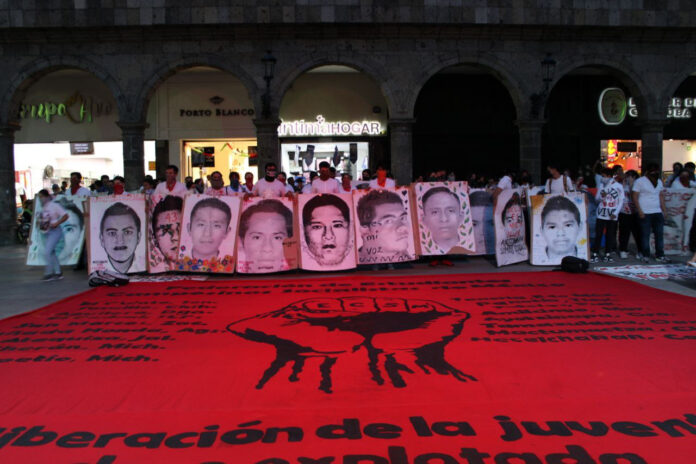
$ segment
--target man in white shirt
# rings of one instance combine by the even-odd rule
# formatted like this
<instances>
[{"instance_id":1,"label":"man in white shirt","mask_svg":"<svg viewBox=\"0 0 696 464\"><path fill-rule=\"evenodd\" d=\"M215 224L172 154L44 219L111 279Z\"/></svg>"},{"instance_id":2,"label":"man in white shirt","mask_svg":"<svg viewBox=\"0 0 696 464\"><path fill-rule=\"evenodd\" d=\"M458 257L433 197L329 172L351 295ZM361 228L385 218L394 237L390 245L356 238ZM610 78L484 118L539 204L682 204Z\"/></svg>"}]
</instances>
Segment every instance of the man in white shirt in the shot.
<instances>
[{"instance_id":1,"label":"man in white shirt","mask_svg":"<svg viewBox=\"0 0 696 464\"><path fill-rule=\"evenodd\" d=\"M165 171L165 182L161 182L155 187L154 195L159 195L163 197L170 195L184 197L188 191L185 185L177 180L179 170L177 166L173 165L168 165Z\"/></svg>"},{"instance_id":2,"label":"man in white shirt","mask_svg":"<svg viewBox=\"0 0 696 464\"><path fill-rule=\"evenodd\" d=\"M546 181L545 188L545 194L555 193L554 194L571 192L574 191L572 182L569 176L563 175L560 172L557 166L553 165L548 165L547 170L551 177Z\"/></svg>"},{"instance_id":3,"label":"man in white shirt","mask_svg":"<svg viewBox=\"0 0 696 464\"><path fill-rule=\"evenodd\" d=\"M207 188L204 192L205 196L206 195L217 197L227 195L227 191L224 185L224 181L221 172L215 171L210 175L209 179L211 186Z\"/></svg>"},{"instance_id":4,"label":"man in white shirt","mask_svg":"<svg viewBox=\"0 0 696 464\"><path fill-rule=\"evenodd\" d=\"M319 165L319 177L313 180L311 186L311 193L318 193L322 194L331 193L339 193L339 186L335 179L330 177L330 166L328 162L322 161Z\"/></svg>"},{"instance_id":5,"label":"man in white shirt","mask_svg":"<svg viewBox=\"0 0 696 464\"><path fill-rule=\"evenodd\" d=\"M240 177L239 173L232 171L234 172L230 172L229 177L230 185L225 188L227 195L232 195L236 194L243 193L243 186L240 182Z\"/></svg>"},{"instance_id":6,"label":"man in white shirt","mask_svg":"<svg viewBox=\"0 0 696 464\"><path fill-rule=\"evenodd\" d=\"M513 189L513 180L515 175L514 171L510 170L510 171L506 172L504 176L500 179L493 193L494 206L497 202L497 198L503 190Z\"/></svg>"},{"instance_id":7,"label":"man in white shirt","mask_svg":"<svg viewBox=\"0 0 696 464\"><path fill-rule=\"evenodd\" d=\"M288 194L284 185L276 178L277 172L277 168L276 164L271 162L265 165L265 177L256 182L252 190L252 196L259 196L265 198L274 198L283 196Z\"/></svg>"},{"instance_id":8,"label":"man in white shirt","mask_svg":"<svg viewBox=\"0 0 696 464\"><path fill-rule=\"evenodd\" d=\"M378 165L376 172L377 177L369 182L369 188L374 189L390 189L395 188L395 181L387 177L387 172L386 168L382 165Z\"/></svg>"},{"instance_id":9,"label":"man in white shirt","mask_svg":"<svg viewBox=\"0 0 696 464\"><path fill-rule=\"evenodd\" d=\"M664 256L664 242L663 237L664 217L663 213L666 209L662 195L663 185L660 179L660 168L656 163L650 163L645 170L645 175L634 182L633 189L633 200L638 213L641 229L641 250L643 255L642 262L649 262L650 250L650 236L651 230L655 237L655 252L656 261L660 263L667 263L671 261Z\"/></svg>"},{"instance_id":10,"label":"man in white shirt","mask_svg":"<svg viewBox=\"0 0 696 464\"><path fill-rule=\"evenodd\" d=\"M356 189L355 188L352 183L352 178L351 174L347 173L343 173L341 179L341 187L339 188L339 192L342 193L349 193Z\"/></svg>"},{"instance_id":11,"label":"man in white shirt","mask_svg":"<svg viewBox=\"0 0 696 464\"><path fill-rule=\"evenodd\" d=\"M70 197L89 197L91 194L90 190L85 187L81 186L82 177L80 172L72 172L70 175L70 186L64 193L65 196Z\"/></svg>"}]
</instances>

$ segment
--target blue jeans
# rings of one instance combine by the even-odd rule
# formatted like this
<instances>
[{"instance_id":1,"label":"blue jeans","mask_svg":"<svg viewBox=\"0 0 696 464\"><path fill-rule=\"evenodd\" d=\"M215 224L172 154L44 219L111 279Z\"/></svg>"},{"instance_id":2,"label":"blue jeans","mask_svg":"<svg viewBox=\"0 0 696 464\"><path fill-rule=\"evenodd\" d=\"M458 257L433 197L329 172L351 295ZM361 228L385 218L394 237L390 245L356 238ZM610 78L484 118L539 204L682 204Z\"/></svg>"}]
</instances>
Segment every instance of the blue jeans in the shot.
<instances>
[{"instance_id":1,"label":"blue jeans","mask_svg":"<svg viewBox=\"0 0 696 464\"><path fill-rule=\"evenodd\" d=\"M59 226L45 232L44 237L44 255L46 264L44 274L47 275L60 274L61 270L58 257L55 251L57 245L61 238L63 237L62 228Z\"/></svg>"},{"instance_id":2,"label":"blue jeans","mask_svg":"<svg viewBox=\"0 0 696 464\"><path fill-rule=\"evenodd\" d=\"M642 254L646 257L650 256L650 238L651 230L655 237L655 256L658 258L664 256L664 246L663 235L664 217L662 213L654 213L652 214L645 214L644 218L640 219L641 239L641 248Z\"/></svg>"}]
</instances>

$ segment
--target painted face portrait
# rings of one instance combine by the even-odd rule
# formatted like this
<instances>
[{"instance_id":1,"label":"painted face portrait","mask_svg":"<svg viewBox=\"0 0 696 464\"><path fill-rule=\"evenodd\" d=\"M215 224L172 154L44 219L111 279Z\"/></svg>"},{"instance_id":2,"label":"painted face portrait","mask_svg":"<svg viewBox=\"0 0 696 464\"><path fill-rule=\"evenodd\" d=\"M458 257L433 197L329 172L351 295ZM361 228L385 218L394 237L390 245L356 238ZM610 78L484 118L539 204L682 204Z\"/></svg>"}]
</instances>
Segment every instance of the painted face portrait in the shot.
<instances>
[{"instance_id":1,"label":"painted face portrait","mask_svg":"<svg viewBox=\"0 0 696 464\"><path fill-rule=\"evenodd\" d=\"M176 210L169 210L158 214L157 217L156 227L154 232L156 244L159 249L165 257L167 261L172 262L176 261L180 236L181 212Z\"/></svg>"},{"instance_id":2,"label":"painted face portrait","mask_svg":"<svg viewBox=\"0 0 696 464\"><path fill-rule=\"evenodd\" d=\"M423 222L430 231L435 243L442 248L448 250L457 245L459 241L458 231L463 217L460 204L453 194L446 192L438 192L427 198L423 205Z\"/></svg>"},{"instance_id":3,"label":"painted face portrait","mask_svg":"<svg viewBox=\"0 0 696 464\"><path fill-rule=\"evenodd\" d=\"M381 250L384 254L403 253L407 251L409 244L409 230L410 224L408 219L408 215L401 202L397 203L387 203L374 206L374 218L368 227L361 228L363 237L363 243L369 243L369 246ZM366 236L371 237L368 241Z\"/></svg>"},{"instance_id":4,"label":"painted face portrait","mask_svg":"<svg viewBox=\"0 0 696 464\"><path fill-rule=\"evenodd\" d=\"M126 272L130 267L137 246L140 240L140 230L133 217L129 214L119 214L117 215L110 215L103 220L102 228L100 237L101 243L115 269L120 272Z\"/></svg>"},{"instance_id":5,"label":"painted face portrait","mask_svg":"<svg viewBox=\"0 0 696 464\"><path fill-rule=\"evenodd\" d=\"M61 224L61 228L63 233L63 240L64 244L62 249L59 253L59 260L62 262L69 260L73 252L77 248L79 248L83 230L83 220L76 212L70 209L66 209L68 216L68 220Z\"/></svg>"},{"instance_id":6,"label":"painted face portrait","mask_svg":"<svg viewBox=\"0 0 696 464\"><path fill-rule=\"evenodd\" d=\"M547 213L542 224L542 234L545 240L547 247L547 254L549 258L555 257L576 256L576 243L580 230L580 225L572 212L565 210L554 210Z\"/></svg>"},{"instance_id":7,"label":"painted face portrait","mask_svg":"<svg viewBox=\"0 0 696 464\"><path fill-rule=\"evenodd\" d=\"M189 232L191 236L192 246L192 257L196 259L208 259L217 256L220 246L229 232L229 224L230 218L225 212L218 208L210 206L204 206L193 210L189 226Z\"/></svg>"},{"instance_id":8,"label":"painted face portrait","mask_svg":"<svg viewBox=\"0 0 696 464\"><path fill-rule=\"evenodd\" d=\"M274 212L257 212L250 216L246 224L247 228L245 235L241 241L246 258L249 263L249 272L255 273L262 272L276 272L281 270L284 262L284 253L283 242L288 236L288 225L284 216Z\"/></svg>"},{"instance_id":9,"label":"painted face portrait","mask_svg":"<svg viewBox=\"0 0 696 464\"><path fill-rule=\"evenodd\" d=\"M494 222L492 206L471 206L472 215L472 219L475 237L476 249L477 253L487 253L494 241Z\"/></svg>"},{"instance_id":10,"label":"painted face portrait","mask_svg":"<svg viewBox=\"0 0 696 464\"><path fill-rule=\"evenodd\" d=\"M505 241L515 241L523 237L524 231L524 218L522 208L518 205L513 205L506 209L502 219L505 235Z\"/></svg>"},{"instance_id":11,"label":"painted face portrait","mask_svg":"<svg viewBox=\"0 0 696 464\"><path fill-rule=\"evenodd\" d=\"M316 261L322 265L335 265L341 263L345 257L349 249L349 244L350 234L349 229L350 225L341 212L337 207L330 205L316 207L312 212L309 223L305 224L305 234L308 244L308 249Z\"/></svg>"}]
</instances>

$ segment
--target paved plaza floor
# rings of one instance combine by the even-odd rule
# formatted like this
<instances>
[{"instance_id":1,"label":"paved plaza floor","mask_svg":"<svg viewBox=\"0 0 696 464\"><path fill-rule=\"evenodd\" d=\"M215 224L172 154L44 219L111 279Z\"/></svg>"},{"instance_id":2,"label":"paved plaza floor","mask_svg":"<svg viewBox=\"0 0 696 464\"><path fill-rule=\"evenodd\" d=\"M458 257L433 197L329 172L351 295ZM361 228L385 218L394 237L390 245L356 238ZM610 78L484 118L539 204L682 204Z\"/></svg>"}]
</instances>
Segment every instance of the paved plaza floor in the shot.
<instances>
[{"instance_id":1,"label":"paved plaza floor","mask_svg":"<svg viewBox=\"0 0 696 464\"><path fill-rule=\"evenodd\" d=\"M0 318L6 317L39 308L59 300L89 289L86 270L75 271L70 267L64 268L64 279L60 281L40 282L44 270L40 267L26 265L26 247L19 245L0 247L0 290L3 296L3 303L0 307ZM429 259L424 258L416 262L397 265L395 269L373 270L369 268L333 273L316 273L298 270L282 274L250 276L235 275L209 276L210 279L259 280L274 280L302 277L332 278L336 276L365 275L383 276L456 274L467 273L532 272L546 271L553 267L532 266L527 263L520 263L498 268L493 258L478 256L452 257L453 266L429 266ZM662 280L650 280L640 282L646 285L679 294L696 297L696 279L687 280L670 278ZM621 266L641 264L635 257L624 260L618 260L611 265L603 263L597 266ZM669 256L674 263L686 263L688 256ZM583 275L578 275L577 279L582 279Z\"/></svg>"}]
</instances>

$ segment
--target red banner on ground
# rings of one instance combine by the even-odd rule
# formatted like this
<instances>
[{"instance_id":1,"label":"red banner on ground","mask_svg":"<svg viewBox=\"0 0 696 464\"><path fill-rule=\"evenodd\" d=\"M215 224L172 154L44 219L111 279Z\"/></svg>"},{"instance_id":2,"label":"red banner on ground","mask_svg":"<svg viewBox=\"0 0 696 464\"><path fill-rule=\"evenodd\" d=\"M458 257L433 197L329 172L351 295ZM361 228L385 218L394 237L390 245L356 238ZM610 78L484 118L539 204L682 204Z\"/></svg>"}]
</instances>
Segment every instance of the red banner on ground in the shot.
<instances>
[{"instance_id":1,"label":"red banner on ground","mask_svg":"<svg viewBox=\"0 0 696 464\"><path fill-rule=\"evenodd\" d=\"M413 277L357 277L275 280L141 283L119 288L100 288L62 301L44 309L0 322L0 463L101 463L370 464L692 464L696 457L696 319L693 300L610 277L547 272Z\"/></svg>"}]
</instances>

